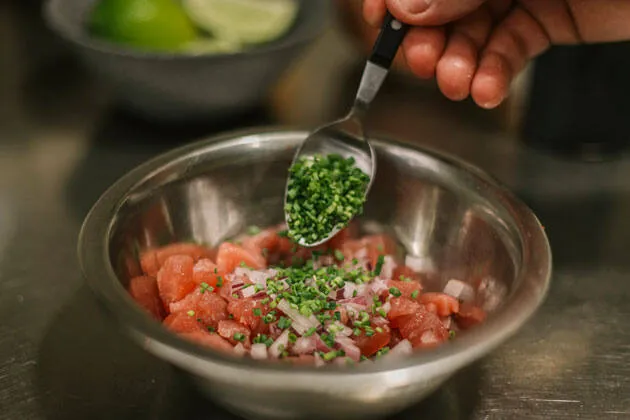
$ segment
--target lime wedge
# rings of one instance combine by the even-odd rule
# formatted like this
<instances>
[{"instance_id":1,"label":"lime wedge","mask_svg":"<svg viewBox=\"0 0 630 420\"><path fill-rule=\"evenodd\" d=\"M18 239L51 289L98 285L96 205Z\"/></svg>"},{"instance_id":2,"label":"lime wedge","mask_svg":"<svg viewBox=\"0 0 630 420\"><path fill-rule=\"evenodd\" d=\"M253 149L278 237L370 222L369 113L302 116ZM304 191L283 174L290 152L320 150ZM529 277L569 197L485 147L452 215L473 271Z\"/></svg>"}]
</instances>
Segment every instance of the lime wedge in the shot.
<instances>
[{"instance_id":1,"label":"lime wedge","mask_svg":"<svg viewBox=\"0 0 630 420\"><path fill-rule=\"evenodd\" d=\"M200 28L211 33L218 38L229 39L248 44L258 44L271 41L278 38L286 32L294 22L298 9L298 4L296 0L183 0L182 3L188 15L196 24Z\"/></svg>"},{"instance_id":2,"label":"lime wedge","mask_svg":"<svg viewBox=\"0 0 630 420\"><path fill-rule=\"evenodd\" d=\"M92 11L88 24L88 29L92 35L114 42L149 50L177 51L198 37L197 30L177 0L99 0Z\"/></svg>"},{"instance_id":3,"label":"lime wedge","mask_svg":"<svg viewBox=\"0 0 630 420\"><path fill-rule=\"evenodd\" d=\"M232 53L239 52L242 48L241 44L226 39L212 38L201 38L186 44L185 51L193 54Z\"/></svg>"}]
</instances>

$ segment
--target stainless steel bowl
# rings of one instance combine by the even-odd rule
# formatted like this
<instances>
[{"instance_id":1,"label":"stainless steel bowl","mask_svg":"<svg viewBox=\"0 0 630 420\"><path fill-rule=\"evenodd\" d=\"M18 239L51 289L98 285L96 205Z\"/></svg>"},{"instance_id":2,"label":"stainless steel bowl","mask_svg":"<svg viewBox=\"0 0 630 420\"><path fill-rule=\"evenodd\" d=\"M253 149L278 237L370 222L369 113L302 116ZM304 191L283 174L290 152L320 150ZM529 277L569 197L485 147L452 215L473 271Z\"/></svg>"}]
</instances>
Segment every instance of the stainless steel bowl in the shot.
<instances>
[{"instance_id":1,"label":"stainless steel bowl","mask_svg":"<svg viewBox=\"0 0 630 420\"><path fill-rule=\"evenodd\" d=\"M286 172L296 147L307 137L305 131L267 131L231 134L179 148L142 165L114 184L98 201L86 219L79 241L79 256L86 280L111 315L148 351L192 374L204 392L231 410L246 417L261 419L362 419L382 416L402 409L425 397L461 368L484 356L515 333L531 316L544 299L550 281L551 257L548 242L541 226L532 212L508 191L481 171L437 152L377 139L373 141L380 165L366 209L364 226L369 229L374 221L394 232L410 254L424 259L428 270L434 270L429 287L439 287L451 278L462 279L483 288L484 304L495 308L486 322L433 351L418 352L409 358L365 364L353 369L337 367L322 368L292 367L228 357L184 341L144 314L124 291L129 277L138 271L137 250L187 239L215 245L252 224L261 225L280 223Z\"/></svg>"},{"instance_id":2,"label":"stainless steel bowl","mask_svg":"<svg viewBox=\"0 0 630 420\"><path fill-rule=\"evenodd\" d=\"M96 0L46 0L44 11L45 19L49 27L58 35L70 43L72 48L88 67L112 84L123 106L148 118L169 121L211 118L218 121L226 116L246 111L261 104L271 89L291 64L323 31L330 16L331 8L329 0L300 0L300 9L295 23L289 33L278 40L254 49L232 54L211 54L199 55L171 53L153 53L101 41L90 37L85 28L86 17Z\"/></svg>"}]
</instances>

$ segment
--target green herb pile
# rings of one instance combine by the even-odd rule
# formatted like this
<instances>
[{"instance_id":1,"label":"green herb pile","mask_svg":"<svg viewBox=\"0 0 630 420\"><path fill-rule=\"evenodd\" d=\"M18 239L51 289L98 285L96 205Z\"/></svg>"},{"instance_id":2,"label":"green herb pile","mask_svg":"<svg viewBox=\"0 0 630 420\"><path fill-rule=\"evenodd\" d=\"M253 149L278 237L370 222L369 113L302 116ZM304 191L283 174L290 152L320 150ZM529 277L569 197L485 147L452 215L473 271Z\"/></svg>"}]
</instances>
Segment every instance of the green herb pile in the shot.
<instances>
[{"instance_id":1,"label":"green herb pile","mask_svg":"<svg viewBox=\"0 0 630 420\"><path fill-rule=\"evenodd\" d=\"M314 316L320 324L341 319L341 313L335 300L330 297L331 293L343 288L347 282L358 284L368 283L375 277L379 275L382 265L382 258L379 258L380 264L372 271L354 268L352 266L340 267L334 265L318 268L313 267L317 257L312 260L307 261L305 265L279 269L275 277L268 279L266 292L268 296L261 301L264 305L268 304L272 311L263 316L262 311L255 310L254 315L261 316L266 324L278 321L277 326L281 329L288 329L292 324L292 320L283 316L278 317L277 309L280 302L284 299L291 308L297 311L304 317ZM378 316L387 317L382 308L382 302L375 296L368 306L367 310L358 312L353 323L353 333L355 337L363 335L370 336L383 330L379 327L374 328L371 324L370 316ZM336 332L334 326L320 336L329 347L333 347ZM263 335L255 337L254 342L261 342L270 345L274 341ZM303 334L307 337L315 333L316 328L312 327ZM331 354L335 353L334 358L342 355L332 352L322 356L326 360L330 360ZM294 342L296 338L292 333L289 341ZM359 262L355 259L351 261L353 266Z\"/></svg>"},{"instance_id":2,"label":"green herb pile","mask_svg":"<svg viewBox=\"0 0 630 420\"><path fill-rule=\"evenodd\" d=\"M325 156L317 155L311 158L303 158L297 161L290 169L287 197L285 210L287 214L288 232L289 237L296 242L303 244L311 244L325 239L332 231L344 228L354 216L362 213L369 177L355 166L354 158L345 159L337 154L332 154Z\"/></svg>"}]
</instances>

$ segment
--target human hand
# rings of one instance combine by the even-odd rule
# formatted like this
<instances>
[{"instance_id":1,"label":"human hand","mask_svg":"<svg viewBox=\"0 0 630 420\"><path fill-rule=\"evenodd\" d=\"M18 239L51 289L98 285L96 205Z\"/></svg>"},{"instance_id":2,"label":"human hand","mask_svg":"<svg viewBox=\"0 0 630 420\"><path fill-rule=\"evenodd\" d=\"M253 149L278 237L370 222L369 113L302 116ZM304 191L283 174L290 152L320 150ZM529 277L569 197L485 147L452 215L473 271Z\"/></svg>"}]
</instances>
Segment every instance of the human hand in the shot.
<instances>
[{"instance_id":1,"label":"human hand","mask_svg":"<svg viewBox=\"0 0 630 420\"><path fill-rule=\"evenodd\" d=\"M402 46L407 63L412 72L422 78L436 77L439 88L448 98L458 101L471 96L479 106L490 109L499 105L508 94L510 83L526 65L529 60L539 55L553 44L576 44L584 42L604 42L630 39L630 1L624 0L364 0L363 9L366 22L379 27L387 9L399 20L414 26L407 35Z\"/></svg>"}]
</instances>

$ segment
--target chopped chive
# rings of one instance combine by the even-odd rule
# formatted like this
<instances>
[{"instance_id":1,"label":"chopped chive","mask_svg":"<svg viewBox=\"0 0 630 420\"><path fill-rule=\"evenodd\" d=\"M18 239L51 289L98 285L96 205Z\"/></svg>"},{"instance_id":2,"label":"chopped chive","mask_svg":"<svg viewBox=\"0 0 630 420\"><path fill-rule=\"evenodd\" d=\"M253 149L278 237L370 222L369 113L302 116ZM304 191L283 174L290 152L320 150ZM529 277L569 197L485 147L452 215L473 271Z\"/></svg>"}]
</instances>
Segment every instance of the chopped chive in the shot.
<instances>
[{"instance_id":1,"label":"chopped chive","mask_svg":"<svg viewBox=\"0 0 630 420\"><path fill-rule=\"evenodd\" d=\"M211 292L215 289L207 283L206 282L202 282L200 286L202 294L206 292L206 291Z\"/></svg>"},{"instance_id":2,"label":"chopped chive","mask_svg":"<svg viewBox=\"0 0 630 420\"><path fill-rule=\"evenodd\" d=\"M257 226L253 225L249 227L248 226L247 233L248 235L252 236L256 235L261 232L261 229Z\"/></svg>"},{"instance_id":3,"label":"chopped chive","mask_svg":"<svg viewBox=\"0 0 630 420\"><path fill-rule=\"evenodd\" d=\"M279 328L284 329L288 328L290 327L292 323L291 319L284 317L280 317L280 318L277 325L278 325Z\"/></svg>"},{"instance_id":4,"label":"chopped chive","mask_svg":"<svg viewBox=\"0 0 630 420\"><path fill-rule=\"evenodd\" d=\"M214 327L210 326L208 326L207 329L209 332L214 332L216 331Z\"/></svg>"},{"instance_id":5,"label":"chopped chive","mask_svg":"<svg viewBox=\"0 0 630 420\"><path fill-rule=\"evenodd\" d=\"M312 327L308 329L304 335L305 337L309 337L313 335L316 331L316 327Z\"/></svg>"},{"instance_id":6,"label":"chopped chive","mask_svg":"<svg viewBox=\"0 0 630 420\"><path fill-rule=\"evenodd\" d=\"M294 343L297 341L297 336L295 334L291 333L290 333L288 337L289 341L289 342Z\"/></svg>"},{"instance_id":7,"label":"chopped chive","mask_svg":"<svg viewBox=\"0 0 630 420\"><path fill-rule=\"evenodd\" d=\"M416 299L418 297L419 293L419 292L420 291L416 290L411 293L411 297L412 299Z\"/></svg>"},{"instance_id":8,"label":"chopped chive","mask_svg":"<svg viewBox=\"0 0 630 420\"><path fill-rule=\"evenodd\" d=\"M378 277L381 273L384 262L384 254L383 256L382 254L378 256L376 265L374 270L374 274Z\"/></svg>"},{"instance_id":9,"label":"chopped chive","mask_svg":"<svg viewBox=\"0 0 630 420\"><path fill-rule=\"evenodd\" d=\"M223 277L221 276L217 276L217 287L222 287L223 285Z\"/></svg>"},{"instance_id":10,"label":"chopped chive","mask_svg":"<svg viewBox=\"0 0 630 420\"><path fill-rule=\"evenodd\" d=\"M330 361L337 357L337 351L331 351L327 353L326 352L323 356L323 359L326 361Z\"/></svg>"},{"instance_id":11,"label":"chopped chive","mask_svg":"<svg viewBox=\"0 0 630 420\"><path fill-rule=\"evenodd\" d=\"M254 315L260 317L262 314L262 312L260 308L254 308L252 312L253 312Z\"/></svg>"},{"instance_id":12,"label":"chopped chive","mask_svg":"<svg viewBox=\"0 0 630 420\"><path fill-rule=\"evenodd\" d=\"M245 335L242 333L241 333L238 332L233 335L233 339L240 342L244 342L245 340Z\"/></svg>"},{"instance_id":13,"label":"chopped chive","mask_svg":"<svg viewBox=\"0 0 630 420\"><path fill-rule=\"evenodd\" d=\"M449 333L449 339L454 339L456 335L456 332L454 330L450 330Z\"/></svg>"},{"instance_id":14,"label":"chopped chive","mask_svg":"<svg viewBox=\"0 0 630 420\"><path fill-rule=\"evenodd\" d=\"M344 261L344 255L340 250L336 249L334 252L334 256L339 262Z\"/></svg>"},{"instance_id":15,"label":"chopped chive","mask_svg":"<svg viewBox=\"0 0 630 420\"><path fill-rule=\"evenodd\" d=\"M353 158L347 158L334 154L324 156L318 155L307 158L303 158L294 163L289 170L289 177L285 209L289 229L288 236L296 242L303 240L309 244L325 238L331 232L345 227L356 214L361 214L365 198L365 192L370 178L357 167Z\"/></svg>"},{"instance_id":16,"label":"chopped chive","mask_svg":"<svg viewBox=\"0 0 630 420\"><path fill-rule=\"evenodd\" d=\"M397 288L396 287L392 287L389 289L389 293L392 295L396 297L400 297L402 295L401 291Z\"/></svg>"}]
</instances>

